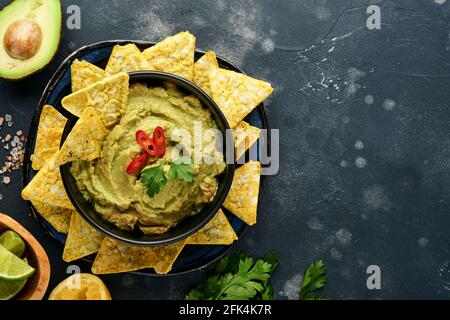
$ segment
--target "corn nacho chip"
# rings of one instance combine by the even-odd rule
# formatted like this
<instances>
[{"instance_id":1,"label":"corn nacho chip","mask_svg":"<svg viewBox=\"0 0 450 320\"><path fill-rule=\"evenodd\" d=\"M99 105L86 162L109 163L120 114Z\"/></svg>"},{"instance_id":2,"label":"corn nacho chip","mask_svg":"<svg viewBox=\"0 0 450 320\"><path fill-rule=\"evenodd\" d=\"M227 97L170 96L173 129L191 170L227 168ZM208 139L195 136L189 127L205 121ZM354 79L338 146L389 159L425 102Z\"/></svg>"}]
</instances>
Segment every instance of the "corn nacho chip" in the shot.
<instances>
[{"instance_id":1,"label":"corn nacho chip","mask_svg":"<svg viewBox=\"0 0 450 320\"><path fill-rule=\"evenodd\" d=\"M60 173L59 167L55 163L57 154L34 176L34 177L26 187L22 190L22 198L31 202L42 201L45 199L46 203L50 204L53 206L69 209L74 209L65 191Z\"/></svg>"},{"instance_id":2,"label":"corn nacho chip","mask_svg":"<svg viewBox=\"0 0 450 320\"><path fill-rule=\"evenodd\" d=\"M134 271L153 267L157 258L153 249L148 247L132 246L109 238L105 238L102 242L98 253L92 267L92 272L95 274L107 274Z\"/></svg>"},{"instance_id":3,"label":"corn nacho chip","mask_svg":"<svg viewBox=\"0 0 450 320\"><path fill-rule=\"evenodd\" d=\"M37 201L32 201L33 205L40 215L51 225L55 228L58 232L66 234L68 233L71 217L74 210L57 207L52 206L43 202Z\"/></svg>"},{"instance_id":4,"label":"corn nacho chip","mask_svg":"<svg viewBox=\"0 0 450 320\"><path fill-rule=\"evenodd\" d=\"M68 262L74 261L97 252L103 239L103 235L88 224L77 212L73 212L71 218L70 225L67 238L64 249L63 256L63 261Z\"/></svg>"},{"instance_id":5,"label":"corn nacho chip","mask_svg":"<svg viewBox=\"0 0 450 320\"><path fill-rule=\"evenodd\" d=\"M223 206L249 225L253 225L256 223L257 213L257 207L259 194L261 167L260 162L252 161L236 169L232 186Z\"/></svg>"},{"instance_id":6,"label":"corn nacho chip","mask_svg":"<svg viewBox=\"0 0 450 320\"><path fill-rule=\"evenodd\" d=\"M62 135L67 119L53 107L49 105L45 105L42 110L39 122L35 147L34 154L31 156L32 166L34 170L39 170L44 167L47 162L59 148Z\"/></svg>"},{"instance_id":7,"label":"corn nacho chip","mask_svg":"<svg viewBox=\"0 0 450 320\"><path fill-rule=\"evenodd\" d=\"M186 244L197 245L229 245L233 243L238 238L234 230L222 210L219 210L215 217L204 227L193 235L188 238Z\"/></svg>"},{"instance_id":8,"label":"corn nacho chip","mask_svg":"<svg viewBox=\"0 0 450 320\"><path fill-rule=\"evenodd\" d=\"M188 32L183 32L167 38L142 52L143 55L148 62L149 70L156 70L174 74L191 81L193 80L195 46L196 38Z\"/></svg>"},{"instance_id":9,"label":"corn nacho chip","mask_svg":"<svg viewBox=\"0 0 450 320\"><path fill-rule=\"evenodd\" d=\"M186 240L183 240L177 243L160 247L146 247L132 246L109 238L105 238L102 243L99 251L92 267L93 274L106 274L133 271L149 268L154 268L157 274L167 274L171 269L173 264L184 247Z\"/></svg>"},{"instance_id":10,"label":"corn nacho chip","mask_svg":"<svg viewBox=\"0 0 450 320\"><path fill-rule=\"evenodd\" d=\"M152 248L156 255L157 259L153 266L154 269L157 274L166 274L170 272L174 263L183 249L186 243L186 239L183 240L176 243L160 247L156 247Z\"/></svg>"},{"instance_id":11,"label":"corn nacho chip","mask_svg":"<svg viewBox=\"0 0 450 320\"><path fill-rule=\"evenodd\" d=\"M211 51L207 51L194 65L194 83L202 89L209 95L210 93L210 73L215 71L215 70L219 69L219 65L215 53Z\"/></svg>"},{"instance_id":12,"label":"corn nacho chip","mask_svg":"<svg viewBox=\"0 0 450 320\"><path fill-rule=\"evenodd\" d=\"M233 134L235 146L235 160L239 160L252 145L259 139L260 133L260 129L256 127L252 126L248 123L242 120L233 130Z\"/></svg>"},{"instance_id":13,"label":"corn nacho chip","mask_svg":"<svg viewBox=\"0 0 450 320\"><path fill-rule=\"evenodd\" d=\"M139 71L148 69L148 63L144 56L135 44L129 44L124 46L118 45L114 46L107 64L105 71L110 75L115 74L122 72Z\"/></svg>"},{"instance_id":14,"label":"corn nacho chip","mask_svg":"<svg viewBox=\"0 0 450 320\"><path fill-rule=\"evenodd\" d=\"M63 107L74 115L80 117L86 108L91 107L95 109L101 117L105 126L113 126L119 119L127 105L129 81L129 76L125 73L120 73L107 78L106 78L67 96L62 99L61 103Z\"/></svg>"},{"instance_id":15,"label":"corn nacho chip","mask_svg":"<svg viewBox=\"0 0 450 320\"><path fill-rule=\"evenodd\" d=\"M269 96L274 91L269 83L249 77L243 74L228 70L220 69L215 72L210 73L210 88L212 97L225 115L232 129L240 122L255 108Z\"/></svg>"},{"instance_id":16,"label":"corn nacho chip","mask_svg":"<svg viewBox=\"0 0 450 320\"><path fill-rule=\"evenodd\" d=\"M83 113L67 137L57 157L56 164L60 165L77 160L83 160L90 161L99 158L101 155L102 144L104 139L108 133L108 131L104 126L101 119L93 108L88 107L83 112Z\"/></svg>"},{"instance_id":17,"label":"corn nacho chip","mask_svg":"<svg viewBox=\"0 0 450 320\"><path fill-rule=\"evenodd\" d=\"M91 85L101 80L106 77L107 73L102 69L84 60L81 61L77 59L71 64L71 80L72 92L75 92Z\"/></svg>"}]
</instances>

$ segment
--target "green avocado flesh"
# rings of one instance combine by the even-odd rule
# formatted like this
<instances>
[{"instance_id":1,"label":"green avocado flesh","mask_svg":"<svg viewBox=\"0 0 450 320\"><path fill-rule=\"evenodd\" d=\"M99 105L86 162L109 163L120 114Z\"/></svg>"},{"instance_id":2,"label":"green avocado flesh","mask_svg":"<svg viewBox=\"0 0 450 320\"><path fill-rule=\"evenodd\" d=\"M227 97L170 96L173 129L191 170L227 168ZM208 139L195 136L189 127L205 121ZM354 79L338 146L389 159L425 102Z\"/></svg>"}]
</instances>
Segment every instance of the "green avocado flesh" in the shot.
<instances>
[{"instance_id":1,"label":"green avocado flesh","mask_svg":"<svg viewBox=\"0 0 450 320\"><path fill-rule=\"evenodd\" d=\"M42 69L50 63L58 50L61 36L61 30L62 16L60 0L15 0L0 10L0 78L18 80L26 77ZM36 41L35 49L31 57L23 58L19 58L15 55L11 53L11 43L18 43L7 39L22 39L23 43L27 43L27 33L16 32L15 35L19 34L22 37L10 37L11 29L17 30L19 28L10 28L11 25L17 25L18 21L23 21L36 27L34 30L40 30L41 41ZM9 48L7 43L10 44Z\"/></svg>"}]
</instances>

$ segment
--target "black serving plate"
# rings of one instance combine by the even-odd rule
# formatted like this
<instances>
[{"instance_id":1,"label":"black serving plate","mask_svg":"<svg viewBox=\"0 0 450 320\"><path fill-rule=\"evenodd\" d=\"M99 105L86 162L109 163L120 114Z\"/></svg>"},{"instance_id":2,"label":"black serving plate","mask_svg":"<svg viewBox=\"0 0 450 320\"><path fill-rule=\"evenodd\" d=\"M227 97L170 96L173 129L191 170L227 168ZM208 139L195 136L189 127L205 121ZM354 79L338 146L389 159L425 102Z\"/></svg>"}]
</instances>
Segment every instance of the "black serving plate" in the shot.
<instances>
[{"instance_id":1,"label":"black serving plate","mask_svg":"<svg viewBox=\"0 0 450 320\"><path fill-rule=\"evenodd\" d=\"M36 174L31 165L30 157L34 150L39 120L44 105L49 103L69 119L73 116L61 107L61 99L71 93L71 77L70 68L74 59L85 60L102 68L105 67L113 47L117 45L135 44L142 50L154 46L155 42L124 40L109 40L88 45L80 48L67 57L49 81L36 108L29 132L24 162L23 184L27 185ZM217 245L207 246L187 245L183 250L168 275L174 275L181 274L204 268L221 258L233 246ZM45 232L63 247L66 240L66 235L57 232L39 213L30 203L31 208L34 216L44 228ZM263 103L244 119L250 124L261 129L269 129ZM237 235L240 240L248 226L240 219L223 209ZM219 67L243 73L239 68L222 57L218 56ZM132 273L154 276L157 275L153 270L149 269ZM270 131L261 145L270 150ZM199 59L205 52L201 50L196 50L195 59ZM83 259L90 262L94 261L95 255ZM264 180L262 176L261 187ZM263 135L260 139L264 139Z\"/></svg>"}]
</instances>

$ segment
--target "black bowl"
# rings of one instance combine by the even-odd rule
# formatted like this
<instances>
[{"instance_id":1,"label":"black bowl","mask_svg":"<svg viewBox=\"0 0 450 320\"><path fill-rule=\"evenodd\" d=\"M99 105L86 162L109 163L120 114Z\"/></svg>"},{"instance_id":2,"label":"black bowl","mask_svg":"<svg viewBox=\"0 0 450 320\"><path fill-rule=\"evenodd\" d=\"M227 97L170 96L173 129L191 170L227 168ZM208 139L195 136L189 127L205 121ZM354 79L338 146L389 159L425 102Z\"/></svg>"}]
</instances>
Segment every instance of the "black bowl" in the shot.
<instances>
[{"instance_id":1,"label":"black bowl","mask_svg":"<svg viewBox=\"0 0 450 320\"><path fill-rule=\"evenodd\" d=\"M75 180L70 172L71 163L63 165L60 169L64 186L69 198L77 211L95 228L107 236L133 245L142 246L160 246L177 242L193 234L207 224L214 216L221 207L228 193L232 183L236 163L227 163L225 171L218 177L219 181L218 191L213 201L205 206L197 215L183 219L176 227L163 234L159 235L145 235L141 232L137 230L133 231L125 231L106 221L94 210L93 205L86 200L78 189ZM130 84L134 82L142 82L146 83L150 86L160 86L165 82L169 82L174 84L181 90L198 98L205 108L209 109L219 129L224 137L224 156L227 150L234 150L234 143L230 133L230 127L225 117L219 108L211 98L202 90L192 83L175 75L161 72L151 71L130 72ZM61 143L63 143L79 118L71 117L66 124Z\"/></svg>"}]
</instances>

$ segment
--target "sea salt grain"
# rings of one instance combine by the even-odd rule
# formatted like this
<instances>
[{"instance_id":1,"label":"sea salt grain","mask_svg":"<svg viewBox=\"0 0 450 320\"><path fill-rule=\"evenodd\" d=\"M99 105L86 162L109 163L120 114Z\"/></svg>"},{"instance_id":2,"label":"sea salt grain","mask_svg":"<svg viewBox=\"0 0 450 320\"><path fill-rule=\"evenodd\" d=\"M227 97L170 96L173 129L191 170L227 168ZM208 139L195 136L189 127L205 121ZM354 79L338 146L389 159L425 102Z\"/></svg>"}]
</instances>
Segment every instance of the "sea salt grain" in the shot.
<instances>
[{"instance_id":1,"label":"sea salt grain","mask_svg":"<svg viewBox=\"0 0 450 320\"><path fill-rule=\"evenodd\" d=\"M6 184L10 184L11 180L11 178L6 176L4 177L3 178L3 183Z\"/></svg>"},{"instance_id":2,"label":"sea salt grain","mask_svg":"<svg viewBox=\"0 0 450 320\"><path fill-rule=\"evenodd\" d=\"M5 117L6 122L11 122L12 120L12 116L10 114L6 114Z\"/></svg>"}]
</instances>

